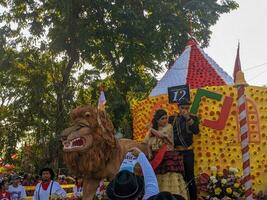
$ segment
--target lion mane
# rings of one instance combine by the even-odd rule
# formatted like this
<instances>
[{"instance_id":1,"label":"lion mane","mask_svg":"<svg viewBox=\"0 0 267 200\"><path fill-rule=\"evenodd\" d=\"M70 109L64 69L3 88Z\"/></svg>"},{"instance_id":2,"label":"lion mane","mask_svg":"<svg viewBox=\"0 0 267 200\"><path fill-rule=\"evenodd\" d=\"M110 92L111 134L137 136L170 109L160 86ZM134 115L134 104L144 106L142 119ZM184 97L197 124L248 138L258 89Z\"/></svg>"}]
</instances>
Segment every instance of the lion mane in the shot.
<instances>
[{"instance_id":1,"label":"lion mane","mask_svg":"<svg viewBox=\"0 0 267 200\"><path fill-rule=\"evenodd\" d=\"M146 145L137 142L129 139L123 139L117 140L114 135L114 128L110 119L105 111L101 111L89 105L90 106L82 106L75 109L70 113L70 127L65 129L61 134L61 138L63 146L63 158L69 170L75 175L79 175L83 176L83 181L84 193L83 199L92 200L100 180L106 178L110 181L117 174L122 161L127 152L133 147L139 147L144 153L147 149Z\"/></svg>"},{"instance_id":2,"label":"lion mane","mask_svg":"<svg viewBox=\"0 0 267 200\"><path fill-rule=\"evenodd\" d=\"M70 114L70 121L71 127L67 129L63 133L63 135L76 134L70 132L80 127L86 126L88 128L87 133L91 140L91 145L89 148L79 151L64 152L63 157L64 161L72 172L76 174L86 174L86 176L93 177L97 175L101 171L105 169L108 163L116 153L118 145L118 143L114 136L114 128L112 123L106 112L99 111L95 108L91 106L85 106L74 109Z\"/></svg>"}]
</instances>

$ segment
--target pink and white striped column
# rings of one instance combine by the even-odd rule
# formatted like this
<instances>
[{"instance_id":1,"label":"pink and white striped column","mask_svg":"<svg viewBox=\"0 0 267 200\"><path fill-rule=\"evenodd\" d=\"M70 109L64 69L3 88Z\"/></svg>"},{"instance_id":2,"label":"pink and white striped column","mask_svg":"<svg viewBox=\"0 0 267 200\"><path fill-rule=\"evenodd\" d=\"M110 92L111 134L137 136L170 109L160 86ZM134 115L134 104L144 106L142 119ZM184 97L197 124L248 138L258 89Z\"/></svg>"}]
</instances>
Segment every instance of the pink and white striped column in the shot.
<instances>
[{"instance_id":1,"label":"pink and white striped column","mask_svg":"<svg viewBox=\"0 0 267 200\"><path fill-rule=\"evenodd\" d=\"M245 194L246 200L252 200L252 184L250 172L250 165L249 144L248 128L247 117L246 106L245 87L248 85L244 77L244 73L242 72L240 58L239 54L240 44L238 43L237 53L236 56L234 70L233 76L235 85L234 85L237 89L238 95L237 102L238 100L239 121L241 137L242 158L243 162L243 183L245 190Z\"/></svg>"},{"instance_id":2,"label":"pink and white striped column","mask_svg":"<svg viewBox=\"0 0 267 200\"><path fill-rule=\"evenodd\" d=\"M245 85L237 85L238 96L237 101L238 99L239 122L240 127L241 139L242 156L243 164L243 182L245 190L245 194L246 200L252 200L252 184L250 172L250 163L249 146L248 127L247 119L246 104L246 98L244 93L245 89Z\"/></svg>"}]
</instances>

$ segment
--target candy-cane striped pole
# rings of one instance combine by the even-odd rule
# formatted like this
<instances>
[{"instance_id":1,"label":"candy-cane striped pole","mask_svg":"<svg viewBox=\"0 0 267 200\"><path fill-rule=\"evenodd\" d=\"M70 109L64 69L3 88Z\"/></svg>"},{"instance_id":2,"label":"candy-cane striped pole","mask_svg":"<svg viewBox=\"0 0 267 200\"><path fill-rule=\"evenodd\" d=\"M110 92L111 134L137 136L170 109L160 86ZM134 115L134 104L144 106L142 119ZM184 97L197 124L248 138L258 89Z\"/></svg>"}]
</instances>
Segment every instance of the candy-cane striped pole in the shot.
<instances>
[{"instance_id":1,"label":"candy-cane striped pole","mask_svg":"<svg viewBox=\"0 0 267 200\"><path fill-rule=\"evenodd\" d=\"M252 185L250 171L250 162L249 147L248 128L247 118L246 107L246 98L244 93L245 89L245 85L239 85L238 87L237 85L238 97L238 105L239 121L241 137L242 158L243 162L243 182L245 190L245 194L246 200L252 200Z\"/></svg>"},{"instance_id":2,"label":"candy-cane striped pole","mask_svg":"<svg viewBox=\"0 0 267 200\"><path fill-rule=\"evenodd\" d=\"M248 127L247 118L246 105L245 88L247 84L245 80L244 75L241 69L241 64L239 54L239 43L238 45L237 53L236 57L234 71L234 76L235 86L237 89L238 95L237 99L238 103L239 123L241 136L242 160L243 160L243 182L245 190L245 194L246 200L252 200L252 184L250 172L250 163L249 146Z\"/></svg>"}]
</instances>

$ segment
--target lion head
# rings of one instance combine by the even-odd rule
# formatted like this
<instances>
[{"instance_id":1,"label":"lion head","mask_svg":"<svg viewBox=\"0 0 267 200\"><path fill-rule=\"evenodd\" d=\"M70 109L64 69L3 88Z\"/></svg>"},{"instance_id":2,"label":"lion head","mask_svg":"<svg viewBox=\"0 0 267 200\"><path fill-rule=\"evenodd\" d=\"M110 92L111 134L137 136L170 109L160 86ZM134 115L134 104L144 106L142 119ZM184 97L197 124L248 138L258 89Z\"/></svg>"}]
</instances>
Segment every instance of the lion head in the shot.
<instances>
[{"instance_id":1,"label":"lion head","mask_svg":"<svg viewBox=\"0 0 267 200\"><path fill-rule=\"evenodd\" d=\"M113 152L116 147L117 143L114 134L114 128L112 123L109 117L104 111L100 111L96 108L91 106L84 106L74 109L70 114L70 127L64 130L61 135L62 145L63 143L64 160L70 169L72 171L77 174L85 174L90 176L94 174L102 168L104 168L111 157Z\"/></svg>"}]
</instances>

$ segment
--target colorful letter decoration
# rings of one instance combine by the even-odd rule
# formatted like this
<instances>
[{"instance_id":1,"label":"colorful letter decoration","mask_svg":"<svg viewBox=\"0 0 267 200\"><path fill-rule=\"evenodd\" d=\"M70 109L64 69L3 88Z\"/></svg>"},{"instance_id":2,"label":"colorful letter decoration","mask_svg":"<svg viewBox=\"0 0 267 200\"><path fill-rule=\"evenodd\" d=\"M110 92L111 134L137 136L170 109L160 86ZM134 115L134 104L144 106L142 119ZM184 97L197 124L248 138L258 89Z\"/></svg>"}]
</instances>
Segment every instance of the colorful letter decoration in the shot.
<instances>
[{"instance_id":1,"label":"colorful letter decoration","mask_svg":"<svg viewBox=\"0 0 267 200\"><path fill-rule=\"evenodd\" d=\"M228 96L225 96L219 118L217 120L213 121L214 120L204 119L203 121L203 125L217 130L221 130L224 129L226 122L230 112L231 107L233 102L233 98ZM196 114L198 110L200 102L202 97L206 97L219 101L221 101L222 97L222 95L217 93L212 92L202 89L198 89L193 103L191 109L191 113Z\"/></svg>"}]
</instances>

